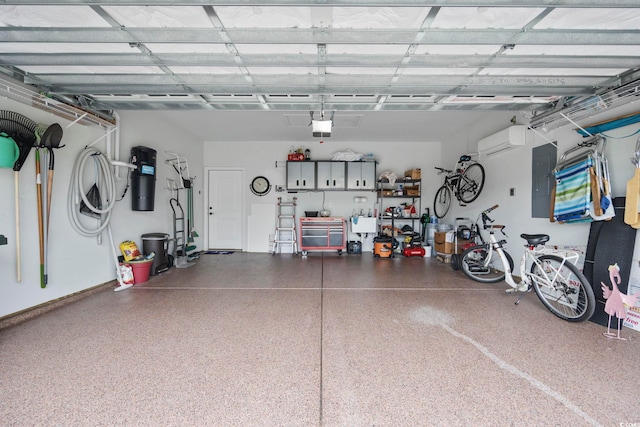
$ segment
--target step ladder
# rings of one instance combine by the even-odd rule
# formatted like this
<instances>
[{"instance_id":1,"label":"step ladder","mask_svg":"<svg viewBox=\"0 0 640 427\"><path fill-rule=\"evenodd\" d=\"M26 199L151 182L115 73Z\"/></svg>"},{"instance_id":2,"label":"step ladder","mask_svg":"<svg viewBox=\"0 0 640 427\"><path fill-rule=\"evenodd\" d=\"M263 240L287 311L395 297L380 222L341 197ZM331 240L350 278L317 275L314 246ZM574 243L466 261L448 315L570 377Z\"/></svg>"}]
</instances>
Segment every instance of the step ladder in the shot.
<instances>
[{"instance_id":1,"label":"step ladder","mask_svg":"<svg viewBox=\"0 0 640 427\"><path fill-rule=\"evenodd\" d=\"M276 221L276 226L272 254L282 253L282 246L287 245L291 247L291 254L298 254L296 222L296 213L297 197L293 197L293 201L283 201L281 196L278 198L277 207L278 211Z\"/></svg>"}]
</instances>

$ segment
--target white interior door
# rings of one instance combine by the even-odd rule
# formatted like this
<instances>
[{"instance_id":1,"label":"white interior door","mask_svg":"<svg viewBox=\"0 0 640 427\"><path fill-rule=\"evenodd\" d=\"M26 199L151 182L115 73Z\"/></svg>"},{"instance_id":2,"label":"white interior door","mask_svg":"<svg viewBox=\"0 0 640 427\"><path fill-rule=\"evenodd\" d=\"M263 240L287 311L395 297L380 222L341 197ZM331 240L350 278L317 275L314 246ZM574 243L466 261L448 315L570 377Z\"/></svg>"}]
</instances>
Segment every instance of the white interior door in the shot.
<instances>
[{"instance_id":1,"label":"white interior door","mask_svg":"<svg viewBox=\"0 0 640 427\"><path fill-rule=\"evenodd\" d=\"M208 228L208 249L242 249L243 235L243 207L242 203L243 197L243 170L210 170L208 174L208 204L207 208Z\"/></svg>"}]
</instances>

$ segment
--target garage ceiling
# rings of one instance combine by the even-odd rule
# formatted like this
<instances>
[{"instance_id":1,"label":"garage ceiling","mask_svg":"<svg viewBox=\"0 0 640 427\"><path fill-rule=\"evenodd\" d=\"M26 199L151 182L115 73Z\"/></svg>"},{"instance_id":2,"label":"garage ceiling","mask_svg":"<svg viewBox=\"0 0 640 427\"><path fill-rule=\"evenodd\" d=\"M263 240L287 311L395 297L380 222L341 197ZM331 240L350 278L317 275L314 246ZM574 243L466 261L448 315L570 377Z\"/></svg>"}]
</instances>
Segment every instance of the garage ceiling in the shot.
<instances>
[{"instance_id":1,"label":"garage ceiling","mask_svg":"<svg viewBox=\"0 0 640 427\"><path fill-rule=\"evenodd\" d=\"M255 110L307 112L339 111L518 110L533 115L595 99L603 101L618 87L631 87L630 96L639 96L635 82L640 76L640 3L636 0L530 0L524 1L325 0L208 1L130 0L100 1L65 0L4 0L0 6L0 75L16 79L51 97L106 115L112 110Z\"/></svg>"}]
</instances>

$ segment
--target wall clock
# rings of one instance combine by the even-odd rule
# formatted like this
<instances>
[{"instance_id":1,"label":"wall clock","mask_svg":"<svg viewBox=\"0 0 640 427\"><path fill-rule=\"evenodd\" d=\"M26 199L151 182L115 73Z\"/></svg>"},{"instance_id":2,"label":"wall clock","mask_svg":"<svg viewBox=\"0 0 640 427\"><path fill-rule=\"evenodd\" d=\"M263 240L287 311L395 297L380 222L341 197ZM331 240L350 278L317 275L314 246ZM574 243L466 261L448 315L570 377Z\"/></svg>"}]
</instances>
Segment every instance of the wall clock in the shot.
<instances>
[{"instance_id":1,"label":"wall clock","mask_svg":"<svg viewBox=\"0 0 640 427\"><path fill-rule=\"evenodd\" d=\"M263 176L256 176L252 181L250 187L251 190L255 195L262 196L266 195L270 190L271 186L267 178Z\"/></svg>"}]
</instances>

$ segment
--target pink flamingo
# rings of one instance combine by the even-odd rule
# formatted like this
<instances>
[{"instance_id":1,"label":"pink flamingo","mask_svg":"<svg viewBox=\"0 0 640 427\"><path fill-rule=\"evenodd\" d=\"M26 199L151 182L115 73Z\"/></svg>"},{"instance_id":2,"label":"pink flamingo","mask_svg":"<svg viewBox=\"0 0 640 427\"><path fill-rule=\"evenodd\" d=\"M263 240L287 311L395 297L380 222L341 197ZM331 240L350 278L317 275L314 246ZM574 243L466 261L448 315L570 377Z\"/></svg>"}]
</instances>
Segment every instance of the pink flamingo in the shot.
<instances>
[{"instance_id":1,"label":"pink flamingo","mask_svg":"<svg viewBox=\"0 0 640 427\"><path fill-rule=\"evenodd\" d=\"M604 311L609 314L608 328L606 333L603 333L604 336L624 340L627 338L620 338L621 321L627 318L625 307L625 304L629 306L633 306L640 301L640 293L629 295L621 293L617 285L621 280L619 267L617 263L608 267L612 289L611 289L601 281L601 285L603 296L606 300ZM612 316L618 317L618 328L617 335L610 332L610 325Z\"/></svg>"}]
</instances>

